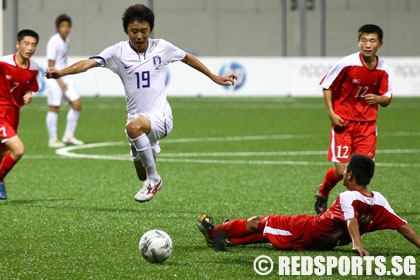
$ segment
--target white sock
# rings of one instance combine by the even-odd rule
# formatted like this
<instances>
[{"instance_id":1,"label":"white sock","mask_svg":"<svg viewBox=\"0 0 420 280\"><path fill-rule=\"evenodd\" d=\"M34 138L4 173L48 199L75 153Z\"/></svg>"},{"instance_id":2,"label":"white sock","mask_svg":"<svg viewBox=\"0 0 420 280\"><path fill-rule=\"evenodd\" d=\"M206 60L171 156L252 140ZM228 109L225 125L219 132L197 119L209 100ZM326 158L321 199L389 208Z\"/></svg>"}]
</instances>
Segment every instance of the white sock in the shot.
<instances>
[{"instance_id":1,"label":"white sock","mask_svg":"<svg viewBox=\"0 0 420 280\"><path fill-rule=\"evenodd\" d=\"M142 163L146 170L147 178L156 180L160 179L159 174L158 176L156 165L154 159L151 145L149 140L146 134L142 134L142 135L134 139L130 139L135 147L138 154L140 158Z\"/></svg>"},{"instance_id":2,"label":"white sock","mask_svg":"<svg viewBox=\"0 0 420 280\"><path fill-rule=\"evenodd\" d=\"M46 124L49 137L49 142L51 142L58 139L57 136L57 129L58 113L50 111L48 111L46 118Z\"/></svg>"},{"instance_id":3,"label":"white sock","mask_svg":"<svg viewBox=\"0 0 420 280\"><path fill-rule=\"evenodd\" d=\"M80 111L76 111L71 108L68 112L67 117L67 122L65 131L64 136L66 138L72 138L74 135L77 125L80 113Z\"/></svg>"}]
</instances>

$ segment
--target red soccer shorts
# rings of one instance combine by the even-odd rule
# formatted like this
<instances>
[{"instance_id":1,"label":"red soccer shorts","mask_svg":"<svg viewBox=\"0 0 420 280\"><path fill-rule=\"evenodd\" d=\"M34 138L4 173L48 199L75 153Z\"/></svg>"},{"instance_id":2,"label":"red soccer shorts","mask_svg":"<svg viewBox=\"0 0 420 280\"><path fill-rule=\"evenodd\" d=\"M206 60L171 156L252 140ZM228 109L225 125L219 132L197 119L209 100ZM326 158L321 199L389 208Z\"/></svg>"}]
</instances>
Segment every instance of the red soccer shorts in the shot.
<instances>
[{"instance_id":1,"label":"red soccer shorts","mask_svg":"<svg viewBox=\"0 0 420 280\"><path fill-rule=\"evenodd\" d=\"M17 135L17 131L18 127L20 114L19 113L19 109L12 106L8 106L0 105L0 148L4 150L5 150L9 149L4 145L4 142L12 137Z\"/></svg>"},{"instance_id":2,"label":"red soccer shorts","mask_svg":"<svg viewBox=\"0 0 420 280\"><path fill-rule=\"evenodd\" d=\"M376 121L362 122L345 120L343 127L331 127L330 144L328 154L328 160L336 162L348 163L352 154L359 154L367 156L372 159L374 159L376 149L377 133Z\"/></svg>"},{"instance_id":3,"label":"red soccer shorts","mask_svg":"<svg viewBox=\"0 0 420 280\"><path fill-rule=\"evenodd\" d=\"M310 231L310 225L315 216L305 215L292 216L280 215L272 215L268 217L266 225L264 229L263 234L274 247L280 250L302 250L309 249L312 247Z\"/></svg>"}]
</instances>

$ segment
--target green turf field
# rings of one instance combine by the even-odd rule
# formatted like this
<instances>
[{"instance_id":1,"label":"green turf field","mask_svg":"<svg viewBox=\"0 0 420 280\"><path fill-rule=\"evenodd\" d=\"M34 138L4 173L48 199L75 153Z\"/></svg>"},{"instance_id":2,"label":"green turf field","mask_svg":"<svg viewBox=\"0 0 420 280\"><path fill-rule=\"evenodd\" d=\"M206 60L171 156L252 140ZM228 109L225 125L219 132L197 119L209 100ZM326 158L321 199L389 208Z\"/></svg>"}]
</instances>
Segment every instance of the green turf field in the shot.
<instances>
[{"instance_id":1,"label":"green turf field","mask_svg":"<svg viewBox=\"0 0 420 280\"><path fill-rule=\"evenodd\" d=\"M325 158L329 135L329 121L322 99L296 98L249 99L241 98L170 98L174 113L175 125L173 133L161 142L162 153L158 157L158 169L164 181L164 187L149 203L137 204L133 197L140 187L128 155L129 149L124 132L126 115L124 98L83 98L84 109L76 135L92 146L84 149L61 150L61 156L47 146L47 134L45 126L46 98L36 98L33 103L23 109L19 134L26 145L26 154L6 178L9 200L0 202L0 279L279 279L276 267L268 277L259 276L253 269L254 259L263 254L272 257L276 266L278 256L353 256L350 245L326 252L302 252L276 251L269 244L230 248L224 252L217 252L207 247L195 221L201 212L209 212L219 224L224 218L244 218L259 214L283 213L288 214L314 214L314 196L327 168L332 165ZM409 221L420 234L420 99L399 98L395 97L390 107L380 109L378 122L379 132L376 173L370 187L384 194L398 214ZM383 255L389 260L394 256L415 256L417 275L408 279L420 278L419 250L396 232L382 231L363 236L364 247L374 255ZM163 264L148 264L138 253L138 242L142 234L152 228L162 229L172 237L174 244L173 255ZM67 106L61 113L59 132L63 133ZM331 192L334 199L344 188L341 184ZM336 270L328 279L342 279ZM310 279L315 277L289 276L290 279ZM378 279L374 276L365 279Z\"/></svg>"}]
</instances>

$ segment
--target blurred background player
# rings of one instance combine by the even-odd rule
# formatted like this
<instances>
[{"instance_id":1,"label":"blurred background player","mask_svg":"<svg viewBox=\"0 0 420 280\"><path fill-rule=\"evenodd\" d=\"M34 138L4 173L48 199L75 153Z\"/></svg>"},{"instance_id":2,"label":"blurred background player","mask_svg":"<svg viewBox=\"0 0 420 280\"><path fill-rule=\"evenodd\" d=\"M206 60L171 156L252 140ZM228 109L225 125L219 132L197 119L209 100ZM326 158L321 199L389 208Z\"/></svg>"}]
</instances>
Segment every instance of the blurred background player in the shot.
<instances>
[{"instance_id":1,"label":"blurred background player","mask_svg":"<svg viewBox=\"0 0 420 280\"><path fill-rule=\"evenodd\" d=\"M82 140L76 139L74 135L78 122L81 110L81 103L80 96L76 90L71 79L67 77L54 80L47 80L49 89L48 100L49 110L46 117L46 124L49 137L49 147L56 148L64 147L65 144L80 145L84 144ZM70 46L69 34L71 30L72 24L71 18L65 14L61 14L56 19L55 24L57 33L56 33L48 40L46 54L48 61L48 67L54 67L58 69L62 69L68 66L67 57ZM57 135L58 117L60 106L70 101L71 107L69 111L68 110L66 127L62 141L59 140Z\"/></svg>"},{"instance_id":2,"label":"blurred background player","mask_svg":"<svg viewBox=\"0 0 420 280\"><path fill-rule=\"evenodd\" d=\"M35 31L29 30L22 30L18 32L16 45L17 51L15 54L5 56L0 58L0 156L0 199L6 200L7 196L4 179L9 172L24 154L25 148L23 143L17 134L20 115L20 108L32 101L33 92L38 91L37 77L39 70L38 64L30 59L34 55L39 40L39 36Z\"/></svg>"},{"instance_id":3,"label":"blurred background player","mask_svg":"<svg viewBox=\"0 0 420 280\"><path fill-rule=\"evenodd\" d=\"M342 246L352 243L352 250L360 256L366 256L370 253L362 246L361 235L370 232L387 229L396 230L420 249L420 238L409 224L395 213L384 196L378 192L366 190L374 173L375 164L368 156L354 154L351 158L345 170L343 183L347 190L341 193L336 200L326 212L316 215L300 215L296 216L280 215L256 216L246 219L228 221L217 226L213 225L213 219L206 214L199 215L198 228L203 234L208 245L220 250L224 250L226 245L243 245L255 243L263 243L270 242L277 250L330 250L337 246Z\"/></svg>"},{"instance_id":4,"label":"blurred background player","mask_svg":"<svg viewBox=\"0 0 420 280\"><path fill-rule=\"evenodd\" d=\"M334 186L343 178L342 174L351 155L355 153L365 155L374 159L376 149L377 131L376 125L378 109L378 104L385 108L390 104L392 97L392 89L390 81L388 65L376 55L383 43L383 30L378 26L370 24L358 28L358 44L360 51L343 58L330 70L320 83L323 88L323 95L331 122L330 143L328 154L328 160L334 162L334 166L327 171L316 196L315 209L318 214L326 211L329 193Z\"/></svg>"},{"instance_id":5,"label":"blurred background player","mask_svg":"<svg viewBox=\"0 0 420 280\"><path fill-rule=\"evenodd\" d=\"M120 42L103 50L99 55L78 62L62 70L50 68L46 71L47 78L60 78L65 75L74 74L86 71L91 68L100 66L108 68L121 77L125 90L128 115L125 129L127 137L131 147L131 153L138 178L145 183L135 196L135 200L139 202L149 201L162 186L162 180L157 171L155 160L155 154L159 151L158 140L164 138L172 131L173 125L172 109L166 98L165 86L166 70L169 63L181 61L206 75L214 82L221 85L233 85L237 77L233 74L222 76L215 75L193 55L186 53L166 40L149 38L154 26L154 13L147 7L141 4L137 4L126 8L122 18L124 31L128 37L127 41Z\"/></svg>"}]
</instances>

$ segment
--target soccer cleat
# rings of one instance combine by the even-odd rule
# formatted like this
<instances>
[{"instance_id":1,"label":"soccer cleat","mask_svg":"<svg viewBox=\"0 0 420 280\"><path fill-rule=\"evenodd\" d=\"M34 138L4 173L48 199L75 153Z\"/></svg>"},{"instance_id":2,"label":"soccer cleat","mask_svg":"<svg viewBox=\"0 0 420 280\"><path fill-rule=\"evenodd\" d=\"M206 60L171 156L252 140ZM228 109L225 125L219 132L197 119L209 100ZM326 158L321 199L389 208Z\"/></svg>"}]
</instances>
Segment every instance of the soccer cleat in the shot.
<instances>
[{"instance_id":1,"label":"soccer cleat","mask_svg":"<svg viewBox=\"0 0 420 280\"><path fill-rule=\"evenodd\" d=\"M213 219L213 218L205 213L202 213L197 220L197 224L198 228L203 235L204 235L206 242L209 247L213 247L213 240L211 239L209 234L212 229L214 228Z\"/></svg>"},{"instance_id":2,"label":"soccer cleat","mask_svg":"<svg viewBox=\"0 0 420 280\"><path fill-rule=\"evenodd\" d=\"M150 200L161 188L163 184L162 178L158 180L146 179L142 187L139 191L135 196L134 199L139 202L145 202Z\"/></svg>"},{"instance_id":3,"label":"soccer cleat","mask_svg":"<svg viewBox=\"0 0 420 280\"><path fill-rule=\"evenodd\" d=\"M321 183L318 188L318 193L317 191L315 206L315 210L317 214L324 213L327 209L328 196L325 196L321 194L320 189L322 185Z\"/></svg>"},{"instance_id":4,"label":"soccer cleat","mask_svg":"<svg viewBox=\"0 0 420 280\"><path fill-rule=\"evenodd\" d=\"M213 247L218 251L224 251L226 246L231 245L231 243L226 237L225 231L221 229L215 231L215 236L213 239Z\"/></svg>"},{"instance_id":5,"label":"soccer cleat","mask_svg":"<svg viewBox=\"0 0 420 280\"><path fill-rule=\"evenodd\" d=\"M317 195L316 198L315 207L315 211L316 209L317 214L324 213L327 209L327 207L328 197L323 196L319 195Z\"/></svg>"},{"instance_id":6,"label":"soccer cleat","mask_svg":"<svg viewBox=\"0 0 420 280\"><path fill-rule=\"evenodd\" d=\"M317 213L317 214L324 213L327 209L327 207L328 197L319 195L316 195L315 209Z\"/></svg>"},{"instance_id":7,"label":"soccer cleat","mask_svg":"<svg viewBox=\"0 0 420 280\"><path fill-rule=\"evenodd\" d=\"M64 144L69 144L77 146L85 144L84 143L84 142L74 137L63 137L62 142L66 143Z\"/></svg>"},{"instance_id":8,"label":"soccer cleat","mask_svg":"<svg viewBox=\"0 0 420 280\"><path fill-rule=\"evenodd\" d=\"M7 195L5 187L5 183L4 182L0 182L0 199L3 200L7 200Z\"/></svg>"},{"instance_id":9,"label":"soccer cleat","mask_svg":"<svg viewBox=\"0 0 420 280\"><path fill-rule=\"evenodd\" d=\"M197 220L197 225L201 233L202 233L205 238L206 242L209 247L213 247L216 250L220 251L224 251L226 246L230 246L232 245L230 241L226 238L225 233L223 230L218 230L214 233L216 237L212 238L210 236L210 232L213 230L214 226L213 218L205 213L202 213Z\"/></svg>"},{"instance_id":10,"label":"soccer cleat","mask_svg":"<svg viewBox=\"0 0 420 280\"><path fill-rule=\"evenodd\" d=\"M51 148L60 148L65 147L65 144L59 140L57 138L56 140L50 141L48 145Z\"/></svg>"}]
</instances>

